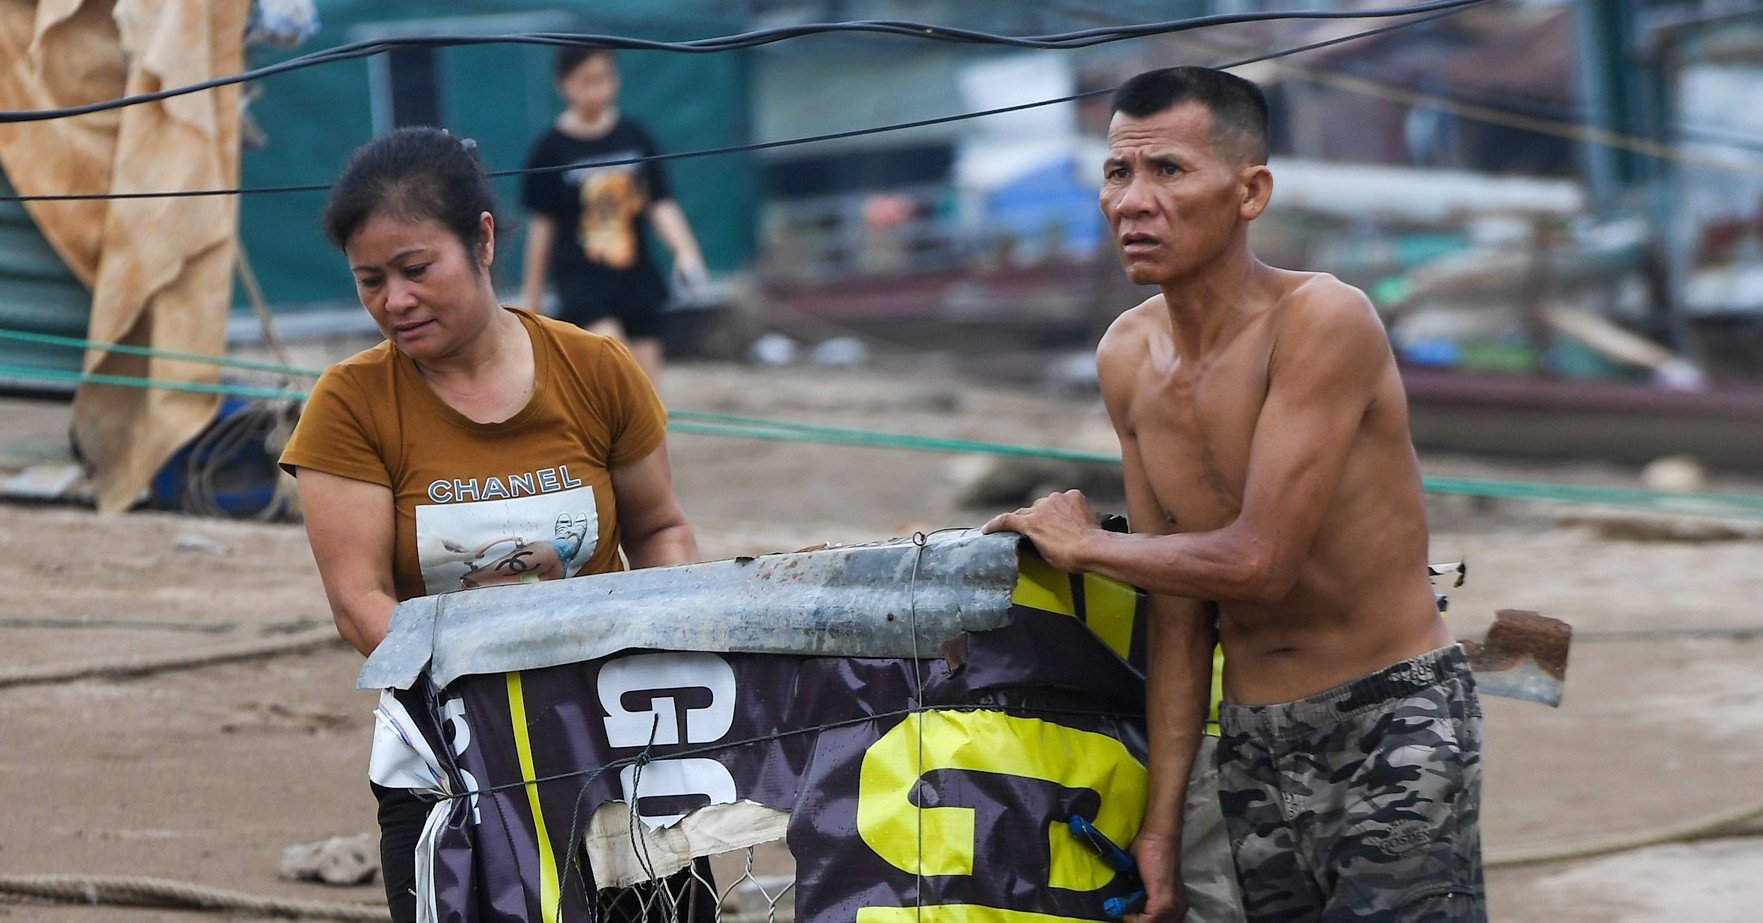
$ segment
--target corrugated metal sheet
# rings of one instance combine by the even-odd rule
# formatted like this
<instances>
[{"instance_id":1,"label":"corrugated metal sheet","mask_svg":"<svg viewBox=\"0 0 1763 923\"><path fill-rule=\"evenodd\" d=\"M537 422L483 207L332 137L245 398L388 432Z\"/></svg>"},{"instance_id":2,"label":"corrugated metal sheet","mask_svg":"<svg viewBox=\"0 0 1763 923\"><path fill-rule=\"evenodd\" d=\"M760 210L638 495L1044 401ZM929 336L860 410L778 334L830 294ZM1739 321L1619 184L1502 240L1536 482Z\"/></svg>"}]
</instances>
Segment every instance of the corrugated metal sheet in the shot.
<instances>
[{"instance_id":1,"label":"corrugated metal sheet","mask_svg":"<svg viewBox=\"0 0 1763 923\"><path fill-rule=\"evenodd\" d=\"M21 203L0 201L0 329L84 338L90 317L91 295L48 244ZM42 381L9 369L49 370L72 373L80 370L82 355L79 350L54 348L0 339L0 387L72 393L73 385ZM8 179L0 171L0 196L16 194Z\"/></svg>"},{"instance_id":2,"label":"corrugated metal sheet","mask_svg":"<svg viewBox=\"0 0 1763 923\"><path fill-rule=\"evenodd\" d=\"M963 633L1005 625L1018 574L1017 535L967 531L932 534L921 548L911 540L729 560L413 598L397 605L389 634L366 663L358 679L359 688L409 688L425 669L442 688L463 675L517 671L585 661L630 649L897 658L940 655L944 644Z\"/></svg>"}]
</instances>

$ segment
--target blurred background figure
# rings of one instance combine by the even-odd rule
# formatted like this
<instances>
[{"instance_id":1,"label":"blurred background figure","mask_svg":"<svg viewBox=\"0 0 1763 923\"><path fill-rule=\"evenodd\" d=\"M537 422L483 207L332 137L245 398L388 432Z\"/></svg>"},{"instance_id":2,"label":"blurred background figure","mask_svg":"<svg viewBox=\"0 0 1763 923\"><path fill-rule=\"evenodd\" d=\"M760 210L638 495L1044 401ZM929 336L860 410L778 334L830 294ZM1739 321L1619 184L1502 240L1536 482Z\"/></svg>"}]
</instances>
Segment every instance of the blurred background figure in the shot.
<instances>
[{"instance_id":1,"label":"blurred background figure","mask_svg":"<svg viewBox=\"0 0 1763 923\"><path fill-rule=\"evenodd\" d=\"M568 169L526 174L521 200L529 212L521 304L534 311L544 310L546 282L556 291L555 316L627 342L645 373L656 380L663 360L663 310L670 291L649 253L639 219L645 218L672 254L674 276L682 291L697 288L706 280L705 263L687 219L673 197L659 162L624 163L658 153L658 147L644 126L618 111L619 73L611 52L601 49L563 48L555 63L556 86L568 106L532 146L526 168L564 167Z\"/></svg>"}]
</instances>

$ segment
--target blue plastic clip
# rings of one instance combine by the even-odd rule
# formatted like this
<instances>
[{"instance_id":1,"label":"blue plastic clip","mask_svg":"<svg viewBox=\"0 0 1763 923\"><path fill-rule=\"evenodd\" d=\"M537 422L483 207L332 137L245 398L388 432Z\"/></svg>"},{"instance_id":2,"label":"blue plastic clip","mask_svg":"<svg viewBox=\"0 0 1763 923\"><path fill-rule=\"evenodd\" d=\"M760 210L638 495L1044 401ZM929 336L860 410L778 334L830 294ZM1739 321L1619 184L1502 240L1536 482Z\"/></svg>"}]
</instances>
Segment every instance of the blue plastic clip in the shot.
<instances>
[{"instance_id":1,"label":"blue plastic clip","mask_svg":"<svg viewBox=\"0 0 1763 923\"><path fill-rule=\"evenodd\" d=\"M1081 815L1074 814L1069 818L1068 825L1073 835L1089 843L1107 865L1126 876L1134 883L1139 883L1135 860ZM1105 914L1112 919L1120 918L1146 899L1146 892L1141 888L1123 896L1106 899L1103 906Z\"/></svg>"}]
</instances>

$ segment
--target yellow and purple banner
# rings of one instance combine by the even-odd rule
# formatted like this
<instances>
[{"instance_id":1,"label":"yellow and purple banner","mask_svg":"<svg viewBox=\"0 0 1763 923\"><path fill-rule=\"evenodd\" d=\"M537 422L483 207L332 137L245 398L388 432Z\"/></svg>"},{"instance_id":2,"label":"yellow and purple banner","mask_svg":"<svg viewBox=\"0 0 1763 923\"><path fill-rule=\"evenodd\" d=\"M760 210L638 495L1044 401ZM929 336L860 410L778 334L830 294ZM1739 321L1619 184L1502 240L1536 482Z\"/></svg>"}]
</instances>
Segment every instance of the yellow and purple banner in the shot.
<instances>
[{"instance_id":1,"label":"yellow and purple banner","mask_svg":"<svg viewBox=\"0 0 1763 923\"><path fill-rule=\"evenodd\" d=\"M1057 574L1026 554L1000 626L962 633L916 657L823 656L721 651L626 650L589 660L510 672L458 676L442 690L424 681L398 693L445 765L451 791L471 793L448 801L433 840L433 896L441 921L594 921L595 863L580 846L595 813L605 805L628 805L633 830L671 826L712 805L749 804L788 814L786 842L796 861L795 915L803 923L1050 923L1063 919L1104 919L1103 902L1133 889L1068 830L1067 819L1079 814L1118 844L1134 839L1145 802L1143 679L1138 668L1142 604L1129 586ZM914 613L876 612L877 620L912 618Z\"/></svg>"}]
</instances>

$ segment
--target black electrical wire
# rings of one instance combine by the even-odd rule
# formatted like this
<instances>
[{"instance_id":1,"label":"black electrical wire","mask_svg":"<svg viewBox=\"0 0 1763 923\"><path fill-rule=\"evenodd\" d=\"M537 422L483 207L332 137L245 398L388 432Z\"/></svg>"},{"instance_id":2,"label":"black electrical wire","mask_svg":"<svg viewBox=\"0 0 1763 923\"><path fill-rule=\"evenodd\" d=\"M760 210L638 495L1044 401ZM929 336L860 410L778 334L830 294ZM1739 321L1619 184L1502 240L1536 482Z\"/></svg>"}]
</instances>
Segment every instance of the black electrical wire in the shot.
<instances>
[{"instance_id":1,"label":"black electrical wire","mask_svg":"<svg viewBox=\"0 0 1763 923\"><path fill-rule=\"evenodd\" d=\"M1109 87L1060 97L986 110L825 134L696 150L660 153L647 156L608 161L603 166L611 166L746 153L944 124L1103 96L1113 93L1116 87ZM330 183L262 187L131 193L84 193L0 196L0 201L75 201L202 197L207 196L273 194L329 191ZM1467 6L1457 5L1431 14L1384 26L1214 65L1218 69L1229 69L1380 35L1454 15ZM492 171L487 174L494 178L567 170L568 165Z\"/></svg>"},{"instance_id":2,"label":"black electrical wire","mask_svg":"<svg viewBox=\"0 0 1763 923\"><path fill-rule=\"evenodd\" d=\"M1428 97L1446 105L1464 104L1496 109L1515 115L1590 125L1593 118L1590 108L1584 105L1554 104L1507 94L1501 95L1460 90L1450 93L1434 90L1420 90ZM1667 126L1684 140L1723 145L1755 153L1763 153L1763 136L1737 128L1677 121ZM1035 6L1064 15L1110 25L1124 25L1122 18L1060 0L1030 0ZM1244 50L1204 39L1198 39L1212 51L1224 52ZM1364 78L1368 75L1347 70L1316 68L1318 72ZM1611 125L1603 124L1595 127L1609 129Z\"/></svg>"},{"instance_id":3,"label":"black electrical wire","mask_svg":"<svg viewBox=\"0 0 1763 923\"><path fill-rule=\"evenodd\" d=\"M809 24L773 28L721 37L672 43L621 36L549 32L500 35L447 35L384 37L356 42L225 77L78 106L37 110L0 111L0 123L34 122L108 111L251 81L309 67L370 56L405 46L446 47L493 44L522 44L691 53L712 53L751 48L806 36L830 34L876 34L960 44L993 45L1033 49L1072 49L1214 26L1264 21L1373 19L1397 17L1460 9L1486 3L1490 0L1432 0L1424 3L1370 10L1305 10L1218 14L1156 23L1097 28L1039 36L1012 36L912 22L883 20Z\"/></svg>"}]
</instances>

